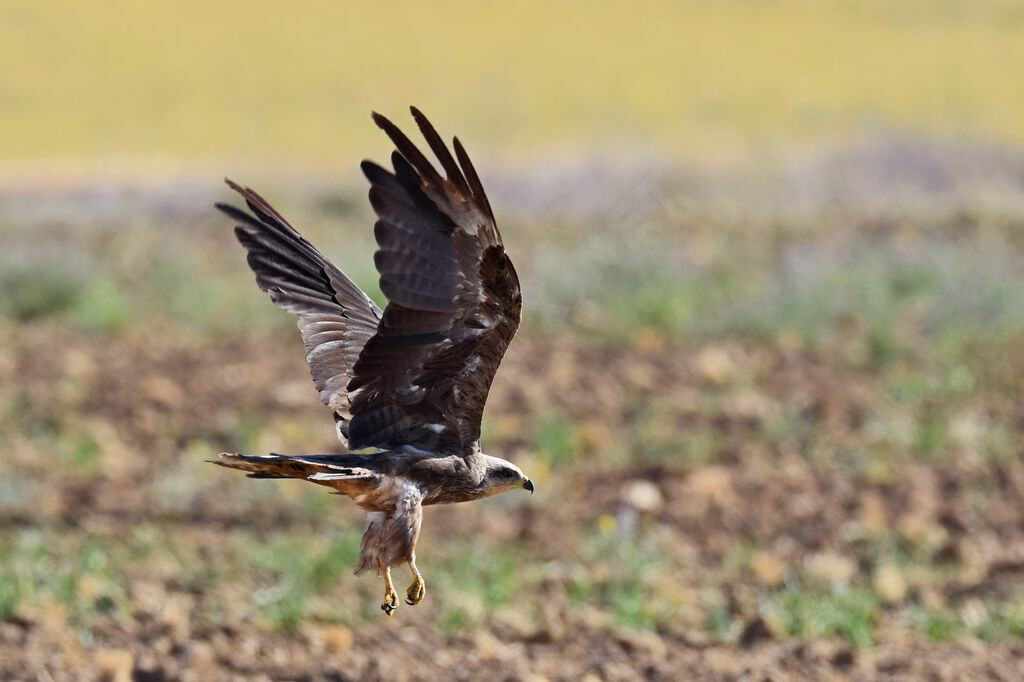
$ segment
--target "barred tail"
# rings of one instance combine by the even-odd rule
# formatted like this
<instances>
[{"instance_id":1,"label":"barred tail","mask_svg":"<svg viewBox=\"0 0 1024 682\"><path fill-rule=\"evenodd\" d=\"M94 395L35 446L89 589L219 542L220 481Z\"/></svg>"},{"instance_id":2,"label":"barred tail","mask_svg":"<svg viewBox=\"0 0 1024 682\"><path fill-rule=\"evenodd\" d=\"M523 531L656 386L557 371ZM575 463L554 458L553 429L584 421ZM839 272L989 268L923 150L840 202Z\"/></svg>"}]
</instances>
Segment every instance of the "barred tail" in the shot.
<instances>
[{"instance_id":1,"label":"barred tail","mask_svg":"<svg viewBox=\"0 0 1024 682\"><path fill-rule=\"evenodd\" d=\"M224 452L219 454L217 459L207 461L224 467L246 471L249 478L295 478L311 480L315 482L344 479L358 479L372 476L372 472L358 465L364 463L359 455L307 455L293 456L276 454L260 455L248 455Z\"/></svg>"}]
</instances>

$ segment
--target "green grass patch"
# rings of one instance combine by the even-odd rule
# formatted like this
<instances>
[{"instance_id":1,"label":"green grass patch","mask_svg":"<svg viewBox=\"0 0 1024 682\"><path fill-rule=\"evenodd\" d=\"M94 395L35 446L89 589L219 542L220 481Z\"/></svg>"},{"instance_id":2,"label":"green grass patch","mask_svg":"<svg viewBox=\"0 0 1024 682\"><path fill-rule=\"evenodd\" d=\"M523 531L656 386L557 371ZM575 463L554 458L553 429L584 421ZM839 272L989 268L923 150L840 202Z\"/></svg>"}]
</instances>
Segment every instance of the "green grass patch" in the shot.
<instances>
[{"instance_id":1,"label":"green grass patch","mask_svg":"<svg viewBox=\"0 0 1024 682\"><path fill-rule=\"evenodd\" d=\"M971 638L987 642L1017 641L1024 636L1024 608L1019 602L1006 601L996 604L984 604L976 601L968 610L981 612L969 613L966 605L958 612L950 608L932 609L919 608L914 613L913 622L916 629L934 640L945 642Z\"/></svg>"},{"instance_id":2,"label":"green grass patch","mask_svg":"<svg viewBox=\"0 0 1024 682\"><path fill-rule=\"evenodd\" d=\"M874 645L875 638L873 626L879 607L879 599L872 590L860 587L846 588L837 587L829 590L809 589L794 585L771 598L766 607L767 613L778 621L787 634L803 638L841 636L862 649Z\"/></svg>"},{"instance_id":3,"label":"green grass patch","mask_svg":"<svg viewBox=\"0 0 1024 682\"><path fill-rule=\"evenodd\" d=\"M83 277L58 268L52 270L44 267L6 267L0 277L0 313L18 321L28 321L65 313L73 308L79 299L83 281Z\"/></svg>"},{"instance_id":4,"label":"green grass patch","mask_svg":"<svg viewBox=\"0 0 1024 682\"><path fill-rule=\"evenodd\" d=\"M617 625L637 629L651 629L674 619L676 605L664 603L658 592L658 585L671 572L668 568L672 561L653 537L640 528L632 528L628 525L619 525L613 530L601 530L583 541L580 551L585 561L602 568L574 578L570 591L574 599L588 602L612 614Z\"/></svg>"},{"instance_id":5,"label":"green grass patch","mask_svg":"<svg viewBox=\"0 0 1024 682\"><path fill-rule=\"evenodd\" d=\"M949 612L941 611L926 611L918 615L917 622L918 628L929 637L937 641L951 641L964 632L963 624L959 617Z\"/></svg>"},{"instance_id":6,"label":"green grass patch","mask_svg":"<svg viewBox=\"0 0 1024 682\"><path fill-rule=\"evenodd\" d=\"M487 615L512 602L517 595L530 592L523 578L523 553L506 548L481 545L472 547L459 546L448 549L441 563L434 561L435 567L429 572L427 589L429 594L433 585L443 604L439 625L445 632L454 633L476 625Z\"/></svg>"},{"instance_id":7,"label":"green grass patch","mask_svg":"<svg viewBox=\"0 0 1024 682\"><path fill-rule=\"evenodd\" d=\"M226 274L220 260L202 254L195 250L187 249L156 262L151 280L141 292L148 316L170 320L211 337L222 336L245 330L249 331L272 328L284 329L295 318L276 309L256 287L249 273L244 271Z\"/></svg>"},{"instance_id":8,"label":"green grass patch","mask_svg":"<svg viewBox=\"0 0 1024 682\"><path fill-rule=\"evenodd\" d=\"M84 538L60 537L37 531L29 531L5 538L0 545L0 562L5 567L0 582L0 612L9 617L20 602L47 603L60 603L67 608L72 619L89 620L96 617L122 619L129 613L128 596L124 584L116 577L117 569L111 562L108 551L100 539L88 536Z\"/></svg>"},{"instance_id":9,"label":"green grass patch","mask_svg":"<svg viewBox=\"0 0 1024 682\"><path fill-rule=\"evenodd\" d=\"M253 565L271 574L276 581L273 585L259 590L253 595L254 604L274 627L289 630L297 628L307 614L307 603L311 595L328 589L336 584L342 575L351 571L359 552L359 533L352 530L334 538L323 547L311 548L309 541L300 541L287 538L274 538L268 545L254 549L250 555Z\"/></svg>"},{"instance_id":10,"label":"green grass patch","mask_svg":"<svg viewBox=\"0 0 1024 682\"><path fill-rule=\"evenodd\" d=\"M115 331L125 326L131 320L133 313L131 302L123 287L109 279L102 278L90 282L76 302L73 312L73 319L78 326L86 330Z\"/></svg>"},{"instance_id":11,"label":"green grass patch","mask_svg":"<svg viewBox=\"0 0 1024 682\"><path fill-rule=\"evenodd\" d=\"M10 618L14 613L21 599L21 587L16 576L5 573L0 573L0 621L4 621Z\"/></svg>"},{"instance_id":12,"label":"green grass patch","mask_svg":"<svg viewBox=\"0 0 1024 682\"><path fill-rule=\"evenodd\" d=\"M557 414L550 414L540 418L534 427L534 442L537 449L546 454L555 466L568 463L575 459L582 449L581 438L575 423L565 415Z\"/></svg>"}]
</instances>

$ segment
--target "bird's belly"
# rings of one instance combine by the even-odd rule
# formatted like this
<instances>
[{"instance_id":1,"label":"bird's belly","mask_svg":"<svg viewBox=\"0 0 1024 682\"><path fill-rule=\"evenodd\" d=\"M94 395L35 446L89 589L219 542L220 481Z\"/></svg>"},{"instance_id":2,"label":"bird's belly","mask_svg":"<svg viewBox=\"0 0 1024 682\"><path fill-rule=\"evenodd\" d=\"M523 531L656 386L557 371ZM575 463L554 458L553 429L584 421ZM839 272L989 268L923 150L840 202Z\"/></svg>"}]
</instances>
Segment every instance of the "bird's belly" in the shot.
<instances>
[{"instance_id":1,"label":"bird's belly","mask_svg":"<svg viewBox=\"0 0 1024 682\"><path fill-rule=\"evenodd\" d=\"M357 485L350 486L345 492L357 506L367 511L392 513L402 501L407 499L409 495L413 491L418 500L421 494L419 487L413 482L402 476L397 476L382 482L361 482Z\"/></svg>"},{"instance_id":2,"label":"bird's belly","mask_svg":"<svg viewBox=\"0 0 1024 682\"><path fill-rule=\"evenodd\" d=\"M348 496L357 507L372 512L388 512L394 510L397 497L390 484L380 484L376 482L364 481L347 481L337 486L338 492Z\"/></svg>"}]
</instances>

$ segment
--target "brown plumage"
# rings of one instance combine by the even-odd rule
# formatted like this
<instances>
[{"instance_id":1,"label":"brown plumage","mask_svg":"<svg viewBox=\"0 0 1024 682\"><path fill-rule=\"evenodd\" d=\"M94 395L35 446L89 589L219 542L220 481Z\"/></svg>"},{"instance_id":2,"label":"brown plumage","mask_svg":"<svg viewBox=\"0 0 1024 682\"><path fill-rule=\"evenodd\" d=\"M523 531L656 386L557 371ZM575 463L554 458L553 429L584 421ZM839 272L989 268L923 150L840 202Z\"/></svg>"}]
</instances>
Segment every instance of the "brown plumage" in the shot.
<instances>
[{"instance_id":1,"label":"brown plumage","mask_svg":"<svg viewBox=\"0 0 1024 682\"><path fill-rule=\"evenodd\" d=\"M416 605L425 593L414 555L424 505L469 501L517 488L533 489L533 484L513 463L481 453L479 442L482 412L494 374L520 323L522 299L516 271L507 255L481 182L458 138L453 139L454 158L426 117L412 107L413 116L446 175L442 176L416 146L390 121L376 113L372 118L394 142L393 173L367 160L361 166L371 185L368 196L378 218L373 231L379 248L373 257L388 304L382 312L360 289L255 192L227 181L245 200L251 213L221 203L216 206L237 222L236 235L244 247L260 288L279 306L296 314L313 380L323 402L334 412L338 437L349 450L374 449L372 454L294 456L221 454L215 463L247 471L252 478L300 478L331 487L369 512L357 570L379 569L387 582L383 610L390 616L398 603L388 570L407 561L415 578L406 602Z\"/></svg>"}]
</instances>

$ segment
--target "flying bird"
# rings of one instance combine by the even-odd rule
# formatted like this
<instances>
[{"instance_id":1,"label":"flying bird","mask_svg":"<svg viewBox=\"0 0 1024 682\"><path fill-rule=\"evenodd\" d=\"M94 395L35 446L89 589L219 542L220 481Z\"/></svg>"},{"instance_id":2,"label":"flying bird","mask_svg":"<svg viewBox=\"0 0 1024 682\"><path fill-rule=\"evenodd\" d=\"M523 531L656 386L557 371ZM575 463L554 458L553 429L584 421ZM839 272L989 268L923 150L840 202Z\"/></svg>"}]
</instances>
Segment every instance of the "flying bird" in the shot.
<instances>
[{"instance_id":1,"label":"flying bird","mask_svg":"<svg viewBox=\"0 0 1024 682\"><path fill-rule=\"evenodd\" d=\"M370 450L369 454L269 455L220 454L214 463L248 472L251 478L299 478L332 488L369 513L355 572L377 570L385 582L384 613L390 616L399 604L389 570L407 563L414 578L406 593L409 606L421 603L426 587L414 557L425 505L472 501L515 489L535 490L533 482L513 463L481 452L481 416L495 372L520 323L522 300L518 276L506 252L480 179L458 138L453 139L454 156L422 113L413 106L412 115L444 172L444 176L391 121L374 112L373 120L394 142L391 171L367 160L360 165L370 184L369 200L378 218L373 230L378 247L374 259L387 304L383 311L349 278L253 190L225 180L246 202L249 212L223 203L216 207L236 222L235 231L259 286L280 307L296 314L312 377L323 403L333 411L337 435L347 450Z\"/></svg>"}]
</instances>

